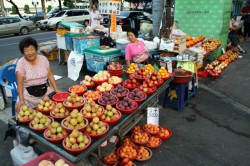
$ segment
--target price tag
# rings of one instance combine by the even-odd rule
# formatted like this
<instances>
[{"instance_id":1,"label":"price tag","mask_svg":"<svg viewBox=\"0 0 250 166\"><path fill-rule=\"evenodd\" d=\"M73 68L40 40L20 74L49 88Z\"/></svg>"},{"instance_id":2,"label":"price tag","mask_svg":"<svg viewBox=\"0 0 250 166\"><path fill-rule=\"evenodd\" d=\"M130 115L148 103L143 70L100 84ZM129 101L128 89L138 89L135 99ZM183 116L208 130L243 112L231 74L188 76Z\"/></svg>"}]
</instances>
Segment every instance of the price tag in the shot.
<instances>
[{"instance_id":1,"label":"price tag","mask_svg":"<svg viewBox=\"0 0 250 166\"><path fill-rule=\"evenodd\" d=\"M150 124L159 125L159 108L157 107L148 107L147 110L147 124Z\"/></svg>"}]
</instances>

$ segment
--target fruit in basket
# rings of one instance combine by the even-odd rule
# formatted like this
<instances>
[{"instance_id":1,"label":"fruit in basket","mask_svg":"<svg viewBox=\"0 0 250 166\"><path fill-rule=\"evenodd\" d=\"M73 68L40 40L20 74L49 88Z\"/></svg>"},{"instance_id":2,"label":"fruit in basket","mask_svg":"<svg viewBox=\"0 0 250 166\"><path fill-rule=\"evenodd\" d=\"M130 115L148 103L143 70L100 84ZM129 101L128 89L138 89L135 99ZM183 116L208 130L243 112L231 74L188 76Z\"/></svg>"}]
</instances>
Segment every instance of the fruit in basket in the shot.
<instances>
[{"instance_id":1,"label":"fruit in basket","mask_svg":"<svg viewBox=\"0 0 250 166\"><path fill-rule=\"evenodd\" d=\"M169 131L166 129L161 127L160 129L159 136L162 137L168 137L166 136L170 135Z\"/></svg>"},{"instance_id":2,"label":"fruit in basket","mask_svg":"<svg viewBox=\"0 0 250 166\"><path fill-rule=\"evenodd\" d=\"M132 131L133 133L138 132L142 132L143 131L141 126L137 126L133 127Z\"/></svg>"},{"instance_id":3,"label":"fruit in basket","mask_svg":"<svg viewBox=\"0 0 250 166\"><path fill-rule=\"evenodd\" d=\"M109 83L105 82L101 84L102 85L97 86L97 90L99 90L101 92L105 92L110 91L113 87L113 85Z\"/></svg>"},{"instance_id":4,"label":"fruit in basket","mask_svg":"<svg viewBox=\"0 0 250 166\"><path fill-rule=\"evenodd\" d=\"M107 105L105 109L104 113L101 117L101 120L110 121L112 121L118 119L120 117L118 112L116 111L118 110L110 105Z\"/></svg>"},{"instance_id":5,"label":"fruit in basket","mask_svg":"<svg viewBox=\"0 0 250 166\"><path fill-rule=\"evenodd\" d=\"M69 94L71 95L69 96L68 96L65 102L65 105L70 107L74 106L78 106L82 105L82 104L84 101L83 97L79 96L74 92L73 92Z\"/></svg>"},{"instance_id":6,"label":"fruit in basket","mask_svg":"<svg viewBox=\"0 0 250 166\"><path fill-rule=\"evenodd\" d=\"M123 144L123 145L132 146L136 146L132 140L128 137L124 139Z\"/></svg>"},{"instance_id":7,"label":"fruit in basket","mask_svg":"<svg viewBox=\"0 0 250 166\"><path fill-rule=\"evenodd\" d=\"M164 66L163 66L159 69L158 74L161 78L165 78L170 76L170 75Z\"/></svg>"},{"instance_id":8,"label":"fruit in basket","mask_svg":"<svg viewBox=\"0 0 250 166\"><path fill-rule=\"evenodd\" d=\"M121 99L120 105L118 107L122 110L127 110L134 109L136 107L136 103L128 98L129 97L124 97L122 101Z\"/></svg>"},{"instance_id":9,"label":"fruit in basket","mask_svg":"<svg viewBox=\"0 0 250 166\"><path fill-rule=\"evenodd\" d=\"M139 68L138 70L135 70L137 71L133 74L135 78L144 79L149 77L149 75L146 71L144 67Z\"/></svg>"},{"instance_id":10,"label":"fruit in basket","mask_svg":"<svg viewBox=\"0 0 250 166\"><path fill-rule=\"evenodd\" d=\"M147 142L147 146L154 147L158 147L159 146L161 142L160 143L160 138L153 136L152 135L148 143Z\"/></svg>"},{"instance_id":11,"label":"fruit in basket","mask_svg":"<svg viewBox=\"0 0 250 166\"><path fill-rule=\"evenodd\" d=\"M145 93L143 93L140 89L136 88L137 89L132 90L130 94L129 93L129 98L133 100L140 100L145 98Z\"/></svg>"},{"instance_id":12,"label":"fruit in basket","mask_svg":"<svg viewBox=\"0 0 250 166\"><path fill-rule=\"evenodd\" d=\"M68 109L64 107L62 103L58 103L54 109L53 109L51 113L54 117L59 118L64 117L69 115L70 113Z\"/></svg>"},{"instance_id":13,"label":"fruit in basket","mask_svg":"<svg viewBox=\"0 0 250 166\"><path fill-rule=\"evenodd\" d=\"M82 84L87 86L94 85L94 82L93 82L91 77L88 75L87 75L83 78L85 79L81 81Z\"/></svg>"},{"instance_id":14,"label":"fruit in basket","mask_svg":"<svg viewBox=\"0 0 250 166\"><path fill-rule=\"evenodd\" d=\"M126 146L121 146L119 150L119 155L123 158L130 158L128 159L134 158L138 155L137 152L138 151L134 148L136 147L130 146L124 145Z\"/></svg>"},{"instance_id":15,"label":"fruit in basket","mask_svg":"<svg viewBox=\"0 0 250 166\"><path fill-rule=\"evenodd\" d=\"M84 96L87 100L96 100L100 98L101 96L101 92L97 91L89 91L85 93Z\"/></svg>"},{"instance_id":16,"label":"fruit in basket","mask_svg":"<svg viewBox=\"0 0 250 166\"><path fill-rule=\"evenodd\" d=\"M111 70L121 70L122 69L122 65L118 64L110 64L109 66L108 64L108 69Z\"/></svg>"},{"instance_id":17,"label":"fruit in basket","mask_svg":"<svg viewBox=\"0 0 250 166\"><path fill-rule=\"evenodd\" d=\"M138 65L134 64L136 63L131 63L128 69L127 68L127 73L132 74L138 69Z\"/></svg>"},{"instance_id":18,"label":"fruit in basket","mask_svg":"<svg viewBox=\"0 0 250 166\"><path fill-rule=\"evenodd\" d=\"M103 160L107 162L108 163L116 163L120 158L116 153L115 151L113 152L109 155L103 158Z\"/></svg>"},{"instance_id":19,"label":"fruit in basket","mask_svg":"<svg viewBox=\"0 0 250 166\"><path fill-rule=\"evenodd\" d=\"M107 80L110 76L110 74L106 71L100 71L92 77L92 80L97 81L102 81Z\"/></svg>"},{"instance_id":20,"label":"fruit in basket","mask_svg":"<svg viewBox=\"0 0 250 166\"><path fill-rule=\"evenodd\" d=\"M43 160L39 162L38 165L39 166L54 166L53 162L52 162L48 160Z\"/></svg>"},{"instance_id":21,"label":"fruit in basket","mask_svg":"<svg viewBox=\"0 0 250 166\"><path fill-rule=\"evenodd\" d=\"M50 125L51 123L51 119L50 119L46 116L40 112L38 112L35 117L32 121L31 124L32 122L32 127L36 129L42 129Z\"/></svg>"},{"instance_id":22,"label":"fruit in basket","mask_svg":"<svg viewBox=\"0 0 250 166\"><path fill-rule=\"evenodd\" d=\"M55 104L50 98L46 96L46 97L43 98L39 103L37 107L39 110L48 111L48 110L52 110L55 105Z\"/></svg>"},{"instance_id":23,"label":"fruit in basket","mask_svg":"<svg viewBox=\"0 0 250 166\"><path fill-rule=\"evenodd\" d=\"M117 76L112 76L112 77L108 79L108 83L111 84L118 84L122 82L122 78L121 78Z\"/></svg>"},{"instance_id":24,"label":"fruit in basket","mask_svg":"<svg viewBox=\"0 0 250 166\"><path fill-rule=\"evenodd\" d=\"M141 146L139 148L139 153L137 157L137 159L141 160L146 159L148 159L150 157L150 153L145 147Z\"/></svg>"},{"instance_id":25,"label":"fruit in basket","mask_svg":"<svg viewBox=\"0 0 250 166\"><path fill-rule=\"evenodd\" d=\"M144 66L145 68L145 72L149 74L151 74L155 71L153 66L150 64L148 64Z\"/></svg>"},{"instance_id":26,"label":"fruit in basket","mask_svg":"<svg viewBox=\"0 0 250 166\"><path fill-rule=\"evenodd\" d=\"M82 109L83 116L84 115L88 117L93 117L101 115L103 110L101 106L97 104L96 103L96 102L92 100L88 100L88 102L86 103Z\"/></svg>"},{"instance_id":27,"label":"fruit in basket","mask_svg":"<svg viewBox=\"0 0 250 166\"><path fill-rule=\"evenodd\" d=\"M74 92L78 94L79 93L84 92L87 88L85 86L81 85L75 85L70 87L70 92Z\"/></svg>"},{"instance_id":28,"label":"fruit in basket","mask_svg":"<svg viewBox=\"0 0 250 166\"><path fill-rule=\"evenodd\" d=\"M57 139L65 137L67 134L66 130L64 130L60 124L61 123L56 122L52 122L51 126L50 124L49 126L45 133L45 135L49 138L53 139Z\"/></svg>"},{"instance_id":29,"label":"fruit in basket","mask_svg":"<svg viewBox=\"0 0 250 166\"><path fill-rule=\"evenodd\" d=\"M63 159L58 159L55 163L55 166L70 166L66 163L65 162Z\"/></svg>"},{"instance_id":30,"label":"fruit in basket","mask_svg":"<svg viewBox=\"0 0 250 166\"><path fill-rule=\"evenodd\" d=\"M139 83L133 76L134 75L130 75L128 80L124 81L123 84L125 87L132 89L137 88Z\"/></svg>"},{"instance_id":31,"label":"fruit in basket","mask_svg":"<svg viewBox=\"0 0 250 166\"><path fill-rule=\"evenodd\" d=\"M127 95L129 91L127 91L129 90L123 87L123 86L119 84L119 85L116 86L111 92L112 94L118 97L121 97Z\"/></svg>"},{"instance_id":32,"label":"fruit in basket","mask_svg":"<svg viewBox=\"0 0 250 166\"><path fill-rule=\"evenodd\" d=\"M132 134L132 139L137 143L143 144L148 142L150 138L148 134L149 133L143 132L134 132L133 136Z\"/></svg>"},{"instance_id":33,"label":"fruit in basket","mask_svg":"<svg viewBox=\"0 0 250 166\"><path fill-rule=\"evenodd\" d=\"M17 116L17 117L19 121L28 121L34 119L34 118L36 115L36 111L31 108L29 108L29 107L25 105L21 107L19 112Z\"/></svg>"},{"instance_id":34,"label":"fruit in basket","mask_svg":"<svg viewBox=\"0 0 250 166\"><path fill-rule=\"evenodd\" d=\"M78 113L80 112L76 109L74 109L70 114L70 116L66 117L64 122L63 125L68 128L71 129L79 129L84 127L85 126L84 115L82 113Z\"/></svg>"},{"instance_id":35,"label":"fruit in basket","mask_svg":"<svg viewBox=\"0 0 250 166\"><path fill-rule=\"evenodd\" d=\"M72 149L79 149L84 147L88 144L90 140L89 139L86 135L79 131L75 129L74 129L70 135L65 140L65 144L67 148Z\"/></svg>"},{"instance_id":36,"label":"fruit in basket","mask_svg":"<svg viewBox=\"0 0 250 166\"><path fill-rule=\"evenodd\" d=\"M147 92L152 92L155 86L154 85L152 81L148 82L146 82L141 85L140 88L142 91Z\"/></svg>"},{"instance_id":37,"label":"fruit in basket","mask_svg":"<svg viewBox=\"0 0 250 166\"><path fill-rule=\"evenodd\" d=\"M92 121L86 128L86 132L94 135L101 134L107 130L106 126L105 125L102 121L100 121L98 117L94 117Z\"/></svg>"},{"instance_id":38,"label":"fruit in basket","mask_svg":"<svg viewBox=\"0 0 250 166\"><path fill-rule=\"evenodd\" d=\"M161 128L157 125L151 124L145 124L143 128L144 128L144 130L150 133L159 133L160 129Z\"/></svg>"},{"instance_id":39,"label":"fruit in basket","mask_svg":"<svg viewBox=\"0 0 250 166\"><path fill-rule=\"evenodd\" d=\"M111 105L117 102L118 99L113 95L109 93L105 92L104 92L102 96L99 100L99 103L103 105L110 105L111 103Z\"/></svg>"},{"instance_id":40,"label":"fruit in basket","mask_svg":"<svg viewBox=\"0 0 250 166\"><path fill-rule=\"evenodd\" d=\"M162 78L158 75L156 71L154 71L150 77L144 81L144 83L148 84L149 87L156 86L157 86L162 83L163 83L163 82Z\"/></svg>"}]
</instances>

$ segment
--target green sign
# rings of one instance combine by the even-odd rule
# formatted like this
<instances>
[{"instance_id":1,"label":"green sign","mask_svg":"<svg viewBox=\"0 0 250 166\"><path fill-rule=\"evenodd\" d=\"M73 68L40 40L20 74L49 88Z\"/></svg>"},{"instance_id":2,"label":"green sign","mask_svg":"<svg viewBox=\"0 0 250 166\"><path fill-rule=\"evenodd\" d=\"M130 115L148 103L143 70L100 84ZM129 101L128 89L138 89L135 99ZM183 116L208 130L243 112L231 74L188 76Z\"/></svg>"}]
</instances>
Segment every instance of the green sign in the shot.
<instances>
[{"instance_id":1,"label":"green sign","mask_svg":"<svg viewBox=\"0 0 250 166\"><path fill-rule=\"evenodd\" d=\"M227 43L228 33L229 27L229 23L231 11L232 0L184 0L186 1L180 0L175 0L175 12L174 19L178 21L178 28L185 32L187 34L194 37L203 34L208 38L214 37L222 42L222 46L220 47L225 47ZM211 56L211 59L213 59L220 55L221 51L218 51Z\"/></svg>"}]
</instances>

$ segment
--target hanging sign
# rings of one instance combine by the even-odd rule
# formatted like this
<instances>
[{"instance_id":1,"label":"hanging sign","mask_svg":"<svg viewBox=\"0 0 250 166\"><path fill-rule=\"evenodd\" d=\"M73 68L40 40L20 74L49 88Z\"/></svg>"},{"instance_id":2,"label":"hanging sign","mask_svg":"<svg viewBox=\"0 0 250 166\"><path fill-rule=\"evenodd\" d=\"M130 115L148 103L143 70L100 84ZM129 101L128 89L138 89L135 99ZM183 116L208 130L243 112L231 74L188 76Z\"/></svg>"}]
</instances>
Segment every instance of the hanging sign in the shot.
<instances>
[{"instance_id":1,"label":"hanging sign","mask_svg":"<svg viewBox=\"0 0 250 166\"><path fill-rule=\"evenodd\" d=\"M111 26L110 31L112 32L116 32L116 14L111 14Z\"/></svg>"},{"instance_id":2,"label":"hanging sign","mask_svg":"<svg viewBox=\"0 0 250 166\"><path fill-rule=\"evenodd\" d=\"M159 125L159 108L157 107L148 107L147 110L147 124L150 124Z\"/></svg>"},{"instance_id":3,"label":"hanging sign","mask_svg":"<svg viewBox=\"0 0 250 166\"><path fill-rule=\"evenodd\" d=\"M121 5L121 0L99 0L99 14L113 14L120 15Z\"/></svg>"}]
</instances>

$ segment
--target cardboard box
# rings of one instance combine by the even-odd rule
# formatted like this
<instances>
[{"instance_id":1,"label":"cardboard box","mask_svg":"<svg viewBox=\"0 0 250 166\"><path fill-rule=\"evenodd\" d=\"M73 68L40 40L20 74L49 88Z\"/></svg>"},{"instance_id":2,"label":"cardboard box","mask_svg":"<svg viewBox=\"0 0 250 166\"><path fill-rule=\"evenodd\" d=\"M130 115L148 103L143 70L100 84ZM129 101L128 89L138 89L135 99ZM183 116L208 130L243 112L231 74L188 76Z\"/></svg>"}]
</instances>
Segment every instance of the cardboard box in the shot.
<instances>
[{"instance_id":1,"label":"cardboard box","mask_svg":"<svg viewBox=\"0 0 250 166\"><path fill-rule=\"evenodd\" d=\"M54 50L49 54L51 55L47 56L47 58L49 61L56 60L58 55L58 50Z\"/></svg>"}]
</instances>

